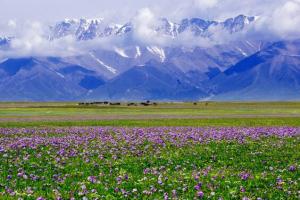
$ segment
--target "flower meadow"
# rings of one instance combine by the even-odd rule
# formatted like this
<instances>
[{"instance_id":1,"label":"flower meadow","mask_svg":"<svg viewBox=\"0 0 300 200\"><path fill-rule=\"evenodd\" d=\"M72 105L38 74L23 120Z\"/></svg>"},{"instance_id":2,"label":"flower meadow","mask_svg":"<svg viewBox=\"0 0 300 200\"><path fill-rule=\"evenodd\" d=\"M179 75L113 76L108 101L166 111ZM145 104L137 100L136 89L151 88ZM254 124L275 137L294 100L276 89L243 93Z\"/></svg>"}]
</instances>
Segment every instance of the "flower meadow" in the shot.
<instances>
[{"instance_id":1,"label":"flower meadow","mask_svg":"<svg viewBox=\"0 0 300 200\"><path fill-rule=\"evenodd\" d=\"M300 199L300 128L288 127L264 127L246 128L238 127L232 128L226 127L213 128L173 127L132 128L97 127L71 127L67 128L0 128L0 199L32 199L36 200L51 199L162 199L280 199Z\"/></svg>"}]
</instances>

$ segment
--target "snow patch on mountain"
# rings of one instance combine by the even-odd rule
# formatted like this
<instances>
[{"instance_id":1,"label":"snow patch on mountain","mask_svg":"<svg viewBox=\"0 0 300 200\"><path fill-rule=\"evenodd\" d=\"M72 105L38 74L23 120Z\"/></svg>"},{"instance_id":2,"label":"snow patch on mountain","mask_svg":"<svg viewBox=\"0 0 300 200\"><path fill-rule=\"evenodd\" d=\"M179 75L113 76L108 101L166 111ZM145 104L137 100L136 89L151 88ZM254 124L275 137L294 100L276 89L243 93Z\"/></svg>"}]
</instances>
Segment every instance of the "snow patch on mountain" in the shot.
<instances>
[{"instance_id":1,"label":"snow patch on mountain","mask_svg":"<svg viewBox=\"0 0 300 200\"><path fill-rule=\"evenodd\" d=\"M106 64L95 56L93 53L89 53L90 56L97 62L101 65L103 66L109 71L114 74L118 73L117 72L117 70L113 67L110 66Z\"/></svg>"},{"instance_id":2,"label":"snow patch on mountain","mask_svg":"<svg viewBox=\"0 0 300 200\"><path fill-rule=\"evenodd\" d=\"M129 57L126 53L124 49L119 48L115 47L114 49L116 53L125 58L129 58Z\"/></svg>"},{"instance_id":3,"label":"snow patch on mountain","mask_svg":"<svg viewBox=\"0 0 300 200\"><path fill-rule=\"evenodd\" d=\"M148 45L147 50L154 55L160 56L159 57L162 63L163 62L164 62L166 58L165 52L164 49L156 46L149 46Z\"/></svg>"},{"instance_id":4,"label":"snow patch on mountain","mask_svg":"<svg viewBox=\"0 0 300 200\"><path fill-rule=\"evenodd\" d=\"M248 54L240 48L238 47L235 48L240 52L242 52L240 53L246 57L248 56Z\"/></svg>"},{"instance_id":5,"label":"snow patch on mountain","mask_svg":"<svg viewBox=\"0 0 300 200\"><path fill-rule=\"evenodd\" d=\"M58 72L55 73L62 78L64 78L66 77L62 74Z\"/></svg>"},{"instance_id":6,"label":"snow patch on mountain","mask_svg":"<svg viewBox=\"0 0 300 200\"><path fill-rule=\"evenodd\" d=\"M250 46L254 48L256 48L250 41L246 41L246 43Z\"/></svg>"},{"instance_id":7,"label":"snow patch on mountain","mask_svg":"<svg viewBox=\"0 0 300 200\"><path fill-rule=\"evenodd\" d=\"M139 46L136 46L136 53L135 58L137 58L141 56L142 55L141 50Z\"/></svg>"}]
</instances>

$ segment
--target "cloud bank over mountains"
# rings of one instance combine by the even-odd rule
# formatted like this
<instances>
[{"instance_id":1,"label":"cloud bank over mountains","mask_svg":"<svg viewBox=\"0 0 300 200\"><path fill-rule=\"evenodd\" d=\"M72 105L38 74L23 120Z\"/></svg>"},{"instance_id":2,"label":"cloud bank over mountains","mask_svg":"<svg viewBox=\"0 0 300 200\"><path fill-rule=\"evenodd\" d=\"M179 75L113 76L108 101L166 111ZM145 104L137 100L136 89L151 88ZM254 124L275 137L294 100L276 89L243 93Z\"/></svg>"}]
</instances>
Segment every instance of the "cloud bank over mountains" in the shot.
<instances>
[{"instance_id":1,"label":"cloud bank over mountains","mask_svg":"<svg viewBox=\"0 0 300 200\"><path fill-rule=\"evenodd\" d=\"M108 1L98 0L28 0L24 1L14 0L0 0L0 100L5 101L97 101L101 100L120 101L161 100L165 101L224 100L233 101L244 100L251 101L300 100L300 10L300 0L249 0L245 1L229 0L162 0L158 1L142 0L112 0Z\"/></svg>"},{"instance_id":2,"label":"cloud bank over mountains","mask_svg":"<svg viewBox=\"0 0 300 200\"><path fill-rule=\"evenodd\" d=\"M279 40L298 39L300 34L300 0L251 0L247 1L227 0L190 0L186 1L176 0L153 1L145 0L138 1L128 0L124 0L98 1L94 0L84 1L79 1L63 0L65 1L54 0L50 1L46 0L42 2L37 0L20 1L16 0L0 0L0 11L4 16L0 23L0 37L12 37L10 48L0 51L0 57L45 56L67 56L79 54L100 47L104 49L108 48L122 47L134 44L152 45L164 47L169 46L206 47L233 42L244 38L262 40L265 38L269 39ZM112 35L108 37L98 37L91 40L84 40L78 41L74 36L70 35L63 37L57 38L53 40L49 39L50 31L49 27L58 22L64 18L80 18L86 16L90 18L95 18L99 16L104 18L103 24L109 25L122 26L128 22L133 30L132 33L125 35ZM164 25L162 19L169 20L171 28L182 22L182 19L195 17L207 20L216 20L222 22L231 17L236 17L239 13L249 16L256 16L255 23L251 23L243 30L234 34L230 33L219 25L209 27L206 34L214 33L209 37L197 37L190 31L186 31L176 36L163 34L156 29Z\"/></svg>"}]
</instances>

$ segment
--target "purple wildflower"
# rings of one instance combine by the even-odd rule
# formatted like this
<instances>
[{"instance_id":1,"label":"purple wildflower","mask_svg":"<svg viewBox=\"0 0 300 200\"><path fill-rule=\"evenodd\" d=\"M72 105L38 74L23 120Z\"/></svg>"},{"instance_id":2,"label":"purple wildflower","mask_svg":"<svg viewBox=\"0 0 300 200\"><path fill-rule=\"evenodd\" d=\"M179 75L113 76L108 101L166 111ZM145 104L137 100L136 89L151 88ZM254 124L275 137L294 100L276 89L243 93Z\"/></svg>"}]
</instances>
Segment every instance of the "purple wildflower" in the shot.
<instances>
[{"instance_id":1,"label":"purple wildflower","mask_svg":"<svg viewBox=\"0 0 300 200\"><path fill-rule=\"evenodd\" d=\"M246 172L242 172L241 174L240 172L240 178L245 181L249 179L248 178L250 177L250 174Z\"/></svg>"},{"instance_id":2,"label":"purple wildflower","mask_svg":"<svg viewBox=\"0 0 300 200\"><path fill-rule=\"evenodd\" d=\"M169 200L169 198L168 193L164 193L164 200Z\"/></svg>"},{"instance_id":3,"label":"purple wildflower","mask_svg":"<svg viewBox=\"0 0 300 200\"><path fill-rule=\"evenodd\" d=\"M197 194L198 199L199 198L203 198L204 196L204 195L203 191L198 191Z\"/></svg>"},{"instance_id":4,"label":"purple wildflower","mask_svg":"<svg viewBox=\"0 0 300 200\"><path fill-rule=\"evenodd\" d=\"M295 165L291 165L289 168L289 171L292 172L296 171L296 169L297 169Z\"/></svg>"},{"instance_id":5,"label":"purple wildflower","mask_svg":"<svg viewBox=\"0 0 300 200\"><path fill-rule=\"evenodd\" d=\"M202 185L202 183L198 183L195 187L194 185L194 189L198 191L201 189Z\"/></svg>"},{"instance_id":6,"label":"purple wildflower","mask_svg":"<svg viewBox=\"0 0 300 200\"><path fill-rule=\"evenodd\" d=\"M96 176L90 176L86 179L90 182L93 183L93 184L97 182L97 180Z\"/></svg>"}]
</instances>

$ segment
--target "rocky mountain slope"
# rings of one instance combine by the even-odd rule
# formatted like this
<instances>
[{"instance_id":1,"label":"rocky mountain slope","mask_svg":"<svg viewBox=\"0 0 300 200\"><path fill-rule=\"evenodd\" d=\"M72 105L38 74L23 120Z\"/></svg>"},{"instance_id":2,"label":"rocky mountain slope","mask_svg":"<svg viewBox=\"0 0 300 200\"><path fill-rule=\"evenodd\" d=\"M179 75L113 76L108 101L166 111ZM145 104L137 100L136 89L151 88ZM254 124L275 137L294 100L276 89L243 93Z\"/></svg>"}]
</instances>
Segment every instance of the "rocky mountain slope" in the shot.
<instances>
[{"instance_id":1,"label":"rocky mountain slope","mask_svg":"<svg viewBox=\"0 0 300 200\"><path fill-rule=\"evenodd\" d=\"M32 56L24 57L16 56L3 58L0 62L0 101L37 101L106 100L205 100L209 99L218 100L291 100L300 99L299 77L300 49L298 40L277 42L250 38L246 38L231 40L225 43L217 43L208 46L196 45L189 46L183 45L162 45L137 42L132 38L136 31L135 23L129 22L123 25L106 23L104 19L69 19L57 23L49 28L49 35L45 36L49 42L54 41L67 37L74 37L79 43L92 42L97 39L111 37L115 39L121 36L127 43L120 45L114 44L110 48L98 46L77 55L67 56ZM161 18L152 29L159 36L164 36L175 40L188 33L192 33L194 40L213 40L216 34L225 33L234 38L257 22L257 18L241 15L220 22L200 19L201 18L184 19L177 23ZM0 52L4 52L10 49L14 43L15 37L11 35L0 37Z\"/></svg>"}]
</instances>

